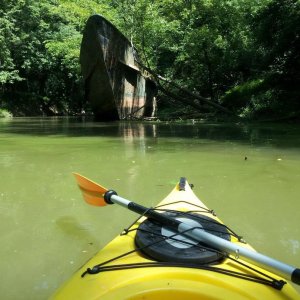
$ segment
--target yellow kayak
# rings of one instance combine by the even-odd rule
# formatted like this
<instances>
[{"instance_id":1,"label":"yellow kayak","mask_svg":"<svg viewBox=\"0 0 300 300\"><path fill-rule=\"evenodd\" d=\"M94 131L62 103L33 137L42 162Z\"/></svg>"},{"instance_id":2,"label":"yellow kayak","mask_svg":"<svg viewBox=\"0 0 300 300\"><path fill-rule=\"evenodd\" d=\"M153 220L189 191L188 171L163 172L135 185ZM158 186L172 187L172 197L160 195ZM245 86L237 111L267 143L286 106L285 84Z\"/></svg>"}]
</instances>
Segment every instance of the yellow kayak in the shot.
<instances>
[{"instance_id":1,"label":"yellow kayak","mask_svg":"<svg viewBox=\"0 0 300 300\"><path fill-rule=\"evenodd\" d=\"M294 299L300 299L300 295L287 280L268 270L263 268L261 264L255 264L239 255L244 250L256 254L253 248L245 242L233 231L222 223L212 210L208 209L193 192L191 187L183 177L167 197L152 210L181 224L187 224L187 229L182 229L180 233L170 226L163 224L149 213L149 209L131 225L102 249L85 265L72 276L51 298L56 300L81 299L92 300L101 299L121 300L154 299L190 300L199 299ZM234 253L229 253L219 248L213 247L205 240L194 239L193 234L185 233L199 230L215 237L218 243L220 239L226 244L235 245L238 250ZM98 192L103 199L103 193L107 190L99 186L85 178L79 185L88 203L95 205L106 205L93 202ZM128 200L123 206L131 206ZM83 176L78 175L77 179L82 180ZM107 203L111 203L108 198Z\"/></svg>"}]
</instances>

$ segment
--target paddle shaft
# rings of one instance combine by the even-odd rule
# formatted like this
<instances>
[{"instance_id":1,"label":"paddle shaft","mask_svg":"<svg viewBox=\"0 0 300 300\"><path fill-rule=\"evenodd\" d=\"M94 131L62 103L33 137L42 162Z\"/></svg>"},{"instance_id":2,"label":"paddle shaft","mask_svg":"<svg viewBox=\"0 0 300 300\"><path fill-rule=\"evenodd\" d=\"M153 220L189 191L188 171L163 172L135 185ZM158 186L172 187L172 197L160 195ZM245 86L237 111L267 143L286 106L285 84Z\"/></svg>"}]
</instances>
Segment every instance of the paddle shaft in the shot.
<instances>
[{"instance_id":1,"label":"paddle shaft","mask_svg":"<svg viewBox=\"0 0 300 300\"><path fill-rule=\"evenodd\" d=\"M241 246L206 232L202 229L193 227L188 224L154 211L153 209L150 209L136 203L123 198L119 196L113 191L108 191L103 199L109 204L115 203L139 214L155 220L162 224L172 228L179 232L179 233L189 237L197 241L205 243L219 250L230 254L234 256L240 257L244 260L254 264L295 283L300 285L300 269L294 267L267 256Z\"/></svg>"}]
</instances>

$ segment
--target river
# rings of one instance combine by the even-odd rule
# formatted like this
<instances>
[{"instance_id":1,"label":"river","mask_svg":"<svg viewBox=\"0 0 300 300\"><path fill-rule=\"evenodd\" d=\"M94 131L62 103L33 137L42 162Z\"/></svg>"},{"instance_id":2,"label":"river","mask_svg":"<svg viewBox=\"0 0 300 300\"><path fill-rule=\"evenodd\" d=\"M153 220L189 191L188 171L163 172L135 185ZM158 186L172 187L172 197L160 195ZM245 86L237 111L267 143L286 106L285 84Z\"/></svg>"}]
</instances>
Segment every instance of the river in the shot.
<instances>
[{"instance_id":1,"label":"river","mask_svg":"<svg viewBox=\"0 0 300 300\"><path fill-rule=\"evenodd\" d=\"M300 125L267 124L261 125L189 123L138 123L132 122L98 123L70 118L15 118L11 119L0 119L0 264L1 278L0 283L1 299L11 300L26 299L46 299L76 270L136 217L133 213L116 206L100 208L89 206L84 202L71 172L78 172L109 188L114 188L121 195L147 206L153 206L170 192L180 176L184 176L195 185L194 191L209 207L214 209L223 221L240 234L259 251L270 256L299 267L300 241Z\"/></svg>"}]
</instances>

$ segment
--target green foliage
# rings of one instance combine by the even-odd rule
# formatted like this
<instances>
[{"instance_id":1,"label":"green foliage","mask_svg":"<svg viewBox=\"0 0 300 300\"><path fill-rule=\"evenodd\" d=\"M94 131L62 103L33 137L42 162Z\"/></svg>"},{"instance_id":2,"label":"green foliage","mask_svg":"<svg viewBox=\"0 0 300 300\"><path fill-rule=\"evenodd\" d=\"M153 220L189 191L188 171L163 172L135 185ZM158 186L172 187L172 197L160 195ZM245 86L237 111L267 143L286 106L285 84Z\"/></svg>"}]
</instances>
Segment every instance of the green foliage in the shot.
<instances>
[{"instance_id":1,"label":"green foliage","mask_svg":"<svg viewBox=\"0 0 300 300\"><path fill-rule=\"evenodd\" d=\"M8 118L12 117L12 114L5 109L1 109L0 107L0 118Z\"/></svg>"},{"instance_id":2,"label":"green foliage","mask_svg":"<svg viewBox=\"0 0 300 300\"><path fill-rule=\"evenodd\" d=\"M211 97L217 101L224 91L248 78L251 72L252 54L252 40L250 24L247 19L249 15L254 14L266 1L252 1L248 0L230 1L207 0L195 1L167 0L161 1L155 0L151 1L121 0L116 2L115 6L119 13L124 12L124 20L123 29L134 41L144 58L152 68L187 88L200 93L205 96Z\"/></svg>"},{"instance_id":3,"label":"green foliage","mask_svg":"<svg viewBox=\"0 0 300 300\"><path fill-rule=\"evenodd\" d=\"M12 109L18 112L22 101L32 106L32 111L39 111L46 114L61 113L67 113L83 109L83 90L81 80L79 61L80 46L84 24L90 15L97 12L107 14L108 19L112 14L106 1L95 1L89 0L85 1L49 0L18 0L13 2L6 0L0 4L0 41L1 45L0 60L0 92L13 102L6 105ZM27 94L20 103L19 93Z\"/></svg>"},{"instance_id":4,"label":"green foliage","mask_svg":"<svg viewBox=\"0 0 300 300\"><path fill-rule=\"evenodd\" d=\"M212 0L74 0L2 0L0 4L0 93L5 94L11 103L7 103L6 108L16 106L16 111L25 110L28 105L37 106L32 111L49 114L54 113L76 113L84 108L83 93L84 89L81 80L79 61L80 44L85 23L90 15L99 13L116 25L133 43L144 63L159 73L193 92L206 96L247 118L256 118L264 114L274 115L300 110L299 95L299 59L300 5L298 0L230 0L226 1ZM173 110L180 111L175 105Z\"/></svg>"},{"instance_id":5,"label":"green foliage","mask_svg":"<svg viewBox=\"0 0 300 300\"><path fill-rule=\"evenodd\" d=\"M253 28L256 32L255 40L259 46L259 54L262 55L263 67L270 68L277 73L286 72L290 74L295 73L299 68L299 46L300 17L299 13L300 9L300 2L297 0L275 0L271 2L263 9L257 13L253 21Z\"/></svg>"},{"instance_id":6,"label":"green foliage","mask_svg":"<svg viewBox=\"0 0 300 300\"><path fill-rule=\"evenodd\" d=\"M272 0L264 8L257 12L252 21L252 27L255 32L255 37L254 41L255 49L253 52L257 60L256 73L268 80L268 89L266 89L265 94L271 94L269 106L275 114L283 116L292 114L300 111L300 62L299 57L300 41L299 37L300 27L300 2L297 0Z\"/></svg>"},{"instance_id":7,"label":"green foliage","mask_svg":"<svg viewBox=\"0 0 300 300\"><path fill-rule=\"evenodd\" d=\"M259 115L273 114L274 104L274 92L267 79L255 79L254 80L250 80L231 89L225 93L221 99L221 103L225 106L236 111L240 117L251 119L255 118Z\"/></svg>"},{"instance_id":8,"label":"green foliage","mask_svg":"<svg viewBox=\"0 0 300 300\"><path fill-rule=\"evenodd\" d=\"M0 86L6 83L13 83L22 79L19 75L19 71L16 68L15 64L12 57L12 49L14 44L18 43L19 39L14 31L14 25L13 18L11 14L5 13L4 8L9 5L4 0L0 7L0 43L1 47L0 56Z\"/></svg>"},{"instance_id":9,"label":"green foliage","mask_svg":"<svg viewBox=\"0 0 300 300\"><path fill-rule=\"evenodd\" d=\"M265 81L262 79L253 79L255 80L250 80L244 83L234 87L231 89L225 92L224 96L221 99L222 104L226 106L232 108L239 109L249 104L249 100L257 94L264 90L265 85Z\"/></svg>"}]
</instances>

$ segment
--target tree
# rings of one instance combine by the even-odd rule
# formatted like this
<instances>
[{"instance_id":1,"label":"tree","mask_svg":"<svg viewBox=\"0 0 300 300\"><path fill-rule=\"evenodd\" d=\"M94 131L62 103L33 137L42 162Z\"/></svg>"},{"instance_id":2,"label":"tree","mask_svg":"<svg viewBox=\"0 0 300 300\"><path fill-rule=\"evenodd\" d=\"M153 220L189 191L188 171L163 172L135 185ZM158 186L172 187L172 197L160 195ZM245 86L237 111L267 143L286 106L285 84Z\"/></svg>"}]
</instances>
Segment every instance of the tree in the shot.
<instances>
[{"instance_id":1,"label":"tree","mask_svg":"<svg viewBox=\"0 0 300 300\"><path fill-rule=\"evenodd\" d=\"M8 8L12 6L10 2L3 0L0 5L0 43L1 47L0 54L0 83L1 89L4 89L4 85L7 83L13 83L22 80L17 69L12 56L11 50L13 46L19 42L19 38L14 31L14 24L13 15L12 11L8 12Z\"/></svg>"},{"instance_id":2,"label":"tree","mask_svg":"<svg viewBox=\"0 0 300 300\"><path fill-rule=\"evenodd\" d=\"M222 104L242 115L254 116L264 112L272 112L300 110L299 93L299 0L230 0L226 1L212 0L64 0L17 0L13 2L9 0L2 0L0 4L0 87L1 99L7 98L6 105L26 114L33 110L29 108L35 107L35 113L79 113L84 106L79 61L79 56L82 33L86 21L91 14L99 13L116 25L131 41L138 50L143 64L175 83L168 88L174 95L176 84L198 95L209 98L218 105ZM179 98L181 92L175 91Z\"/></svg>"},{"instance_id":3,"label":"tree","mask_svg":"<svg viewBox=\"0 0 300 300\"><path fill-rule=\"evenodd\" d=\"M261 83L255 86L255 90L247 89L253 95L247 107L256 117L268 117L285 118L288 116L300 115L300 103L299 99L300 93L300 60L299 56L300 44L299 40L300 24L299 12L300 10L300 2L296 0L273 0L256 12L252 21L252 32L254 33L253 54L255 58L255 65L256 73L253 74L254 81Z\"/></svg>"},{"instance_id":4,"label":"tree","mask_svg":"<svg viewBox=\"0 0 300 300\"><path fill-rule=\"evenodd\" d=\"M105 1L83 1L47 0L36 1L32 0L17 1L13 2L5 0L1 4L2 8L0 17L2 21L0 27L0 41L5 41L2 45L0 60L1 64L0 75L0 83L2 83L2 90L7 98L6 105L16 113L39 114L67 113L71 111L80 111L82 106L83 92L80 73L79 56L82 31L86 20L90 15L99 11L111 15L111 10Z\"/></svg>"}]
</instances>

